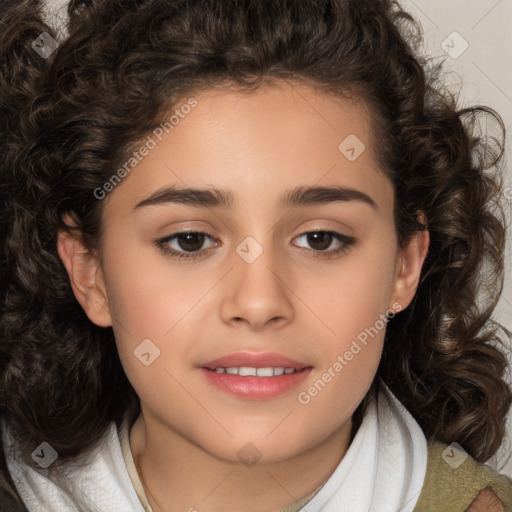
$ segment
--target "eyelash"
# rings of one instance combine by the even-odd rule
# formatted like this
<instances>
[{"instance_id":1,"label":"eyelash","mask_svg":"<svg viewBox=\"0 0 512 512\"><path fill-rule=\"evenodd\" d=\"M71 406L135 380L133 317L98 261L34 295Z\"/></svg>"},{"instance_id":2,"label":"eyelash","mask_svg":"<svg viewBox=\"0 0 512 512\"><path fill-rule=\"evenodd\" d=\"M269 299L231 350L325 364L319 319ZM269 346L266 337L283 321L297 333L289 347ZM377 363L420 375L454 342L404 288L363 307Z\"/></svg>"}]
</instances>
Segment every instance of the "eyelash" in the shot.
<instances>
[{"instance_id":1,"label":"eyelash","mask_svg":"<svg viewBox=\"0 0 512 512\"><path fill-rule=\"evenodd\" d=\"M195 234L204 235L212 240L219 241L207 233L199 231L191 231L182 231L161 239L154 240L155 245L165 254L176 259L195 259L200 257L210 250L209 249L186 253L169 248L169 242L183 235ZM311 249L313 257L318 258L331 259L345 252L356 242L355 238L337 232L326 230L315 230L302 233L297 238L310 234L325 233L337 239L342 245L337 249L329 251L319 251Z\"/></svg>"}]
</instances>

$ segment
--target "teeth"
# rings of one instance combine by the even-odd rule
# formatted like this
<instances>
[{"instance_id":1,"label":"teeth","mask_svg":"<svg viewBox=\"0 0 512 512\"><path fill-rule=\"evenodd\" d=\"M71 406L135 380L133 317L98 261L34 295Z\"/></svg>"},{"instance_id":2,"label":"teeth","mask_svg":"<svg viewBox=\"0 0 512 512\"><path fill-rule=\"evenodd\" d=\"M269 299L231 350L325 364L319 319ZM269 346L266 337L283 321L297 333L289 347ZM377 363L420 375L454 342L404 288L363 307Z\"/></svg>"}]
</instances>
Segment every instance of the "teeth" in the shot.
<instances>
[{"instance_id":1,"label":"teeth","mask_svg":"<svg viewBox=\"0 0 512 512\"><path fill-rule=\"evenodd\" d=\"M238 374L241 376L256 376L257 372L257 370L256 368L248 367L240 367L238 370Z\"/></svg>"},{"instance_id":2,"label":"teeth","mask_svg":"<svg viewBox=\"0 0 512 512\"><path fill-rule=\"evenodd\" d=\"M282 367L267 367L263 368L247 367L229 367L225 368L219 367L215 369L215 373L226 373L232 375L249 376L266 377L279 376L285 374L291 374L296 372L296 369L291 367L286 368Z\"/></svg>"},{"instance_id":3,"label":"teeth","mask_svg":"<svg viewBox=\"0 0 512 512\"><path fill-rule=\"evenodd\" d=\"M269 367L267 368L258 368L256 371L257 376L260 377L271 377L274 375L274 371L273 368Z\"/></svg>"}]
</instances>

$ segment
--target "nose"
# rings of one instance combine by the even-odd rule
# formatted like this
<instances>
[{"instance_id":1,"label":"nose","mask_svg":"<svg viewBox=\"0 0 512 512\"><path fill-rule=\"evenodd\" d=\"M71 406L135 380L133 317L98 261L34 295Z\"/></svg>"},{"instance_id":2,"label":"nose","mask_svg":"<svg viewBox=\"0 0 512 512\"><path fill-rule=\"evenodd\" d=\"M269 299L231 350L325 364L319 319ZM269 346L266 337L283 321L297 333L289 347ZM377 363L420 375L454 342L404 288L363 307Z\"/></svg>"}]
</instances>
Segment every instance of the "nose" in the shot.
<instances>
[{"instance_id":1,"label":"nose","mask_svg":"<svg viewBox=\"0 0 512 512\"><path fill-rule=\"evenodd\" d=\"M269 328L280 328L293 321L294 309L291 300L292 294L290 271L285 270L284 266L277 262L272 249L268 245L255 261L249 262L235 253L233 259L233 268L223 290L224 296L220 308L220 313L223 321L236 327L246 324L250 330L259 331Z\"/></svg>"}]
</instances>

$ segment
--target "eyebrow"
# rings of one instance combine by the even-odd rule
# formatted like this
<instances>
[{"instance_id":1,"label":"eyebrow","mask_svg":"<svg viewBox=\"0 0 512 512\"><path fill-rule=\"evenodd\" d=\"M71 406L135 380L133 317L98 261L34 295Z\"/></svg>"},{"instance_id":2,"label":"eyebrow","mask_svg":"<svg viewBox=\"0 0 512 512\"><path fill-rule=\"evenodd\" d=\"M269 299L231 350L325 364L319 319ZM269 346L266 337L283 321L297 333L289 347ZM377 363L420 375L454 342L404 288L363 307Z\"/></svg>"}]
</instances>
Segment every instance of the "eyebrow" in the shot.
<instances>
[{"instance_id":1,"label":"eyebrow","mask_svg":"<svg viewBox=\"0 0 512 512\"><path fill-rule=\"evenodd\" d=\"M207 207L232 208L237 196L231 191L210 187L205 189L199 188L179 188L175 186L171 186L156 191L148 197L139 202L134 209L163 204L172 203L201 207ZM279 198L278 206L282 208L306 205L321 205L336 202L358 201L368 205L376 211L380 211L374 200L364 192L350 188L338 186L300 186L286 192Z\"/></svg>"}]
</instances>

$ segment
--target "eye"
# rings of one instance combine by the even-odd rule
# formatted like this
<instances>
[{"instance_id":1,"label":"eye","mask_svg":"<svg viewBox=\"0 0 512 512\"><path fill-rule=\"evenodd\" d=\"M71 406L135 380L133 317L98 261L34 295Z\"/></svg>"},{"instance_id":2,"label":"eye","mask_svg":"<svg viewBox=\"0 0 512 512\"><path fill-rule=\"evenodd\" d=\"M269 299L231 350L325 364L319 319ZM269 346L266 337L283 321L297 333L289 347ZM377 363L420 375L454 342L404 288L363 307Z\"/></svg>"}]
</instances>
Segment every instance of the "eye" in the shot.
<instances>
[{"instance_id":1,"label":"eye","mask_svg":"<svg viewBox=\"0 0 512 512\"><path fill-rule=\"evenodd\" d=\"M200 257L212 247L204 249L205 240L220 242L208 233L197 231L182 231L161 239L156 240L154 243L163 253L173 258L180 259L196 258ZM311 255L315 257L331 258L342 253L355 243L355 238L335 232L319 230L304 233L293 240L297 240L305 237L307 243L312 246ZM334 244L336 248L332 248L333 242L338 242Z\"/></svg>"},{"instance_id":2,"label":"eye","mask_svg":"<svg viewBox=\"0 0 512 512\"><path fill-rule=\"evenodd\" d=\"M183 231L171 235L162 239L156 240L155 243L163 253L178 259L185 258L196 258L202 255L208 249L203 249L203 245L206 239L213 240L217 240L207 233L196 231Z\"/></svg>"},{"instance_id":3,"label":"eye","mask_svg":"<svg viewBox=\"0 0 512 512\"><path fill-rule=\"evenodd\" d=\"M312 255L314 257L331 258L344 252L355 243L355 238L336 232L319 230L321 231L312 231L304 233L295 239L295 241L304 237L307 243L311 245L313 250ZM332 243L337 241L337 247L332 250ZM331 250L327 251L328 250L331 246Z\"/></svg>"}]
</instances>

